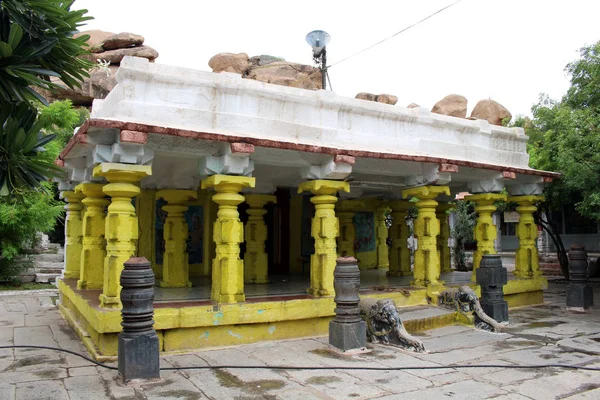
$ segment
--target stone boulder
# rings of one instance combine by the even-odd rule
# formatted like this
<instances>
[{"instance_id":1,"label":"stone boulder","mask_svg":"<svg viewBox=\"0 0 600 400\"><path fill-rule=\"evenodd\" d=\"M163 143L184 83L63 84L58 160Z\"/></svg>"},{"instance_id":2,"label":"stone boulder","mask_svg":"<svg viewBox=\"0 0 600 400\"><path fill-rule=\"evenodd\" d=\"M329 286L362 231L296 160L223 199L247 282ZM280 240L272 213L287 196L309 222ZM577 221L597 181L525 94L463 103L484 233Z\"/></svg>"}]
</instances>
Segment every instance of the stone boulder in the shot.
<instances>
[{"instance_id":1,"label":"stone boulder","mask_svg":"<svg viewBox=\"0 0 600 400\"><path fill-rule=\"evenodd\" d=\"M463 96L455 94L452 94L445 97L434 105L431 112L439 114L444 115L452 116L462 118L466 118L467 108L467 99Z\"/></svg>"},{"instance_id":2,"label":"stone boulder","mask_svg":"<svg viewBox=\"0 0 600 400\"><path fill-rule=\"evenodd\" d=\"M136 34L125 32L106 37L102 43L102 48L105 50L110 50L121 49L130 47L141 46L144 42L144 37Z\"/></svg>"},{"instance_id":3,"label":"stone boulder","mask_svg":"<svg viewBox=\"0 0 600 400\"><path fill-rule=\"evenodd\" d=\"M409 108L420 108L420 105L419 105L415 103L411 103L406 107Z\"/></svg>"},{"instance_id":4,"label":"stone boulder","mask_svg":"<svg viewBox=\"0 0 600 400\"><path fill-rule=\"evenodd\" d=\"M104 41L106 39L110 37L115 35L115 33L98 30L90 30L86 31L79 32L73 35L74 39L83 35L89 35L90 37L87 42L90 47L101 45Z\"/></svg>"},{"instance_id":5,"label":"stone boulder","mask_svg":"<svg viewBox=\"0 0 600 400\"><path fill-rule=\"evenodd\" d=\"M98 53L92 55L98 60L108 61L112 64L116 64L120 63L122 59L126 56L132 56L146 58L151 61L157 58L159 54L156 50L150 47L141 45L141 46L133 47L110 50Z\"/></svg>"},{"instance_id":6,"label":"stone boulder","mask_svg":"<svg viewBox=\"0 0 600 400\"><path fill-rule=\"evenodd\" d=\"M273 62L263 66L254 66L249 68L247 72L243 75L244 78L257 80L263 82L285 86L295 87L313 90L318 90L322 88L321 75L321 71L317 68L307 65L285 62Z\"/></svg>"},{"instance_id":7,"label":"stone boulder","mask_svg":"<svg viewBox=\"0 0 600 400\"><path fill-rule=\"evenodd\" d=\"M285 62L285 59L273 56L267 55L260 55L258 56L254 56L249 59L249 62L250 66L262 66L275 62Z\"/></svg>"},{"instance_id":8,"label":"stone boulder","mask_svg":"<svg viewBox=\"0 0 600 400\"><path fill-rule=\"evenodd\" d=\"M355 98L358 99L370 101L378 102L386 104L394 105L398 102L398 97L393 95L387 94L381 94L377 95L365 92L361 92L356 95Z\"/></svg>"},{"instance_id":9,"label":"stone boulder","mask_svg":"<svg viewBox=\"0 0 600 400\"><path fill-rule=\"evenodd\" d=\"M502 121L506 119L511 119L512 117L511 113L503 106L499 103L490 99L485 100L481 100L477 103L472 112L470 118L473 119L480 119L487 120L490 124L497 125L502 125Z\"/></svg>"},{"instance_id":10,"label":"stone boulder","mask_svg":"<svg viewBox=\"0 0 600 400\"><path fill-rule=\"evenodd\" d=\"M219 53L212 57L209 61L208 65L212 68L213 72L229 72L242 74L246 72L249 68L249 64L248 55L245 53L240 53L236 54L232 53Z\"/></svg>"}]
</instances>

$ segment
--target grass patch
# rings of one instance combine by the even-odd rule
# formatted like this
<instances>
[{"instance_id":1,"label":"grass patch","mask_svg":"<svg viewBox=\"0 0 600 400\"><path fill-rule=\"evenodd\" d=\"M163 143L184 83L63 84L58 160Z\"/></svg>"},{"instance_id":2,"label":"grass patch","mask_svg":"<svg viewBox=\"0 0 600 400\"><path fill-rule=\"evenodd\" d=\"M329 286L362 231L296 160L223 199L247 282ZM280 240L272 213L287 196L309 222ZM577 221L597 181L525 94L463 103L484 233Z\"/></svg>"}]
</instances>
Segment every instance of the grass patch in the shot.
<instances>
[{"instance_id":1,"label":"grass patch","mask_svg":"<svg viewBox=\"0 0 600 400\"><path fill-rule=\"evenodd\" d=\"M48 283L28 282L26 283L12 282L10 283L0 283L0 291L23 290L30 290L51 289L56 289L55 285Z\"/></svg>"}]
</instances>

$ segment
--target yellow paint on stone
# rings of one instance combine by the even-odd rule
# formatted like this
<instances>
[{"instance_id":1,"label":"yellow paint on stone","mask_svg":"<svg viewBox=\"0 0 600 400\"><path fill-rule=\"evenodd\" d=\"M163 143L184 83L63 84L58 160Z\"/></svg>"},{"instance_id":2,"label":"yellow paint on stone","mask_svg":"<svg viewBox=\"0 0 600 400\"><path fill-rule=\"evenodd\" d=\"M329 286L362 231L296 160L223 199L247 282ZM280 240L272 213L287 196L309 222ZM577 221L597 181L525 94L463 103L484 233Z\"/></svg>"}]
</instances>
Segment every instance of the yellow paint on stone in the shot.
<instances>
[{"instance_id":1,"label":"yellow paint on stone","mask_svg":"<svg viewBox=\"0 0 600 400\"><path fill-rule=\"evenodd\" d=\"M333 273L336 264L337 254L336 239L339 235L339 222L335 215L335 204L337 200L336 195L338 191L350 192L349 182L325 180L313 180L301 184L298 189L298 193L308 191L314 194L310 201L315 205L315 216L312 220L311 229L311 234L315 241L315 253L311 256L310 287L307 292L314 296L334 296L333 279Z\"/></svg>"},{"instance_id":2,"label":"yellow paint on stone","mask_svg":"<svg viewBox=\"0 0 600 400\"><path fill-rule=\"evenodd\" d=\"M406 221L408 215L408 211L412 204L407 201L395 201L387 204L391 207L392 224L390 230L390 235L392 243L390 251L390 260L388 276L408 276L412 275L411 266L411 256L407 241L409 236L409 228Z\"/></svg>"},{"instance_id":3,"label":"yellow paint on stone","mask_svg":"<svg viewBox=\"0 0 600 400\"><path fill-rule=\"evenodd\" d=\"M257 194L246 194L246 203L250 206L247 210L248 218L245 229L246 251L244 257L244 283L257 284L268 283L268 256L265 250L265 242L267 239L267 227L264 221L264 215L268 212L263 207L270 202L275 203L278 201L274 195Z\"/></svg>"},{"instance_id":4,"label":"yellow paint on stone","mask_svg":"<svg viewBox=\"0 0 600 400\"><path fill-rule=\"evenodd\" d=\"M82 250L82 224L81 213L83 209L81 201L86 196L78 191L63 191L62 196L66 201L65 210L67 211L65 221L65 265L64 278L80 279L80 270Z\"/></svg>"},{"instance_id":5,"label":"yellow paint on stone","mask_svg":"<svg viewBox=\"0 0 600 400\"><path fill-rule=\"evenodd\" d=\"M103 292L100 296L101 307L108 308L120 308L120 277L123 265L130 257L136 254L138 234L138 220L131 199L140 193L140 189L136 184L144 177L151 175L151 167L136 165L112 163L102 163L94 168L93 173L95 177L100 176L105 177L109 183L103 187L103 192L111 197L111 201L105 221L106 253L104 268Z\"/></svg>"},{"instance_id":6,"label":"yellow paint on stone","mask_svg":"<svg viewBox=\"0 0 600 400\"><path fill-rule=\"evenodd\" d=\"M159 282L161 287L175 288L180 287L191 287L191 282L189 279L189 256L187 252L188 225L185 219L184 215L188 208L186 203L197 198L197 191L187 190L161 190L156 193L156 198L162 198L168 203L162 206L163 210L167 212L167 216L164 224L163 235L165 243L165 249L163 257L162 280Z\"/></svg>"},{"instance_id":7,"label":"yellow paint on stone","mask_svg":"<svg viewBox=\"0 0 600 400\"><path fill-rule=\"evenodd\" d=\"M356 238L356 231L353 220L356 213L357 212L364 207L364 203L360 200L340 200L336 206L336 214L339 218L340 230L340 235L338 239L338 254L341 256L357 257L354 250L354 245Z\"/></svg>"},{"instance_id":8,"label":"yellow paint on stone","mask_svg":"<svg viewBox=\"0 0 600 400\"><path fill-rule=\"evenodd\" d=\"M544 200L544 196L513 196L508 198L509 202L514 202L518 204L516 210L519 214L519 221L516 228L516 235L519 240L519 245L515 255L515 269L514 273L515 277L523 279L536 278L542 276L539 266L538 250L536 245L538 232L533 216L537 209L535 204Z\"/></svg>"},{"instance_id":9,"label":"yellow paint on stone","mask_svg":"<svg viewBox=\"0 0 600 400\"><path fill-rule=\"evenodd\" d=\"M387 243L388 235L388 228L386 222L386 216L390 209L390 208L384 205L378 207L375 212L376 226L375 230L376 232L377 260L377 269L388 269L390 261L389 260L389 251Z\"/></svg>"},{"instance_id":10,"label":"yellow paint on stone","mask_svg":"<svg viewBox=\"0 0 600 400\"><path fill-rule=\"evenodd\" d=\"M475 203L475 211L478 213L477 222L474 233L474 238L477 243L477 249L473 254L473 273L471 279L472 283L476 281L476 272L479 267L482 258L484 254L496 254L494 246L494 242L497 236L496 226L494 225L492 215L496 210L495 201L506 201L507 197L505 194L491 193L485 193L467 196L464 199Z\"/></svg>"},{"instance_id":11,"label":"yellow paint on stone","mask_svg":"<svg viewBox=\"0 0 600 400\"><path fill-rule=\"evenodd\" d=\"M237 206L244 201L244 196L238 193L244 188L255 186L255 178L240 176L214 175L202 181L201 185L202 189L213 188L218 192L212 198L214 202L218 204L219 208L213 230L213 235L216 246L216 256L213 261L211 299L220 303L233 303L245 301L243 262L240 258L240 243L244 241L243 225L240 221Z\"/></svg>"},{"instance_id":12,"label":"yellow paint on stone","mask_svg":"<svg viewBox=\"0 0 600 400\"><path fill-rule=\"evenodd\" d=\"M437 240L438 248L440 255L440 263L441 273L452 272L451 263L451 249L448 245L448 241L450 237L450 231L449 220L447 212L455 206L452 204L438 204L436 211L436 216L440 222L440 233Z\"/></svg>"},{"instance_id":13,"label":"yellow paint on stone","mask_svg":"<svg viewBox=\"0 0 600 400\"><path fill-rule=\"evenodd\" d=\"M434 200L440 194L450 195L450 190L448 186L423 186L404 190L402 191L403 198L408 198L415 197L419 199L415 204L418 209L418 215L414 223L414 234L418 241L416 250L414 256L414 279L410 284L417 287L430 286L440 286L444 283L439 280L440 274L440 261L437 246L437 237L440 232L440 223L436 216L436 209L438 202Z\"/></svg>"},{"instance_id":14,"label":"yellow paint on stone","mask_svg":"<svg viewBox=\"0 0 600 400\"><path fill-rule=\"evenodd\" d=\"M106 253L105 249L106 243L104 235L105 231L105 208L109 203L103 191L103 184L95 183L82 183L75 188L86 196L81 202L86 206L83 218L82 231L83 235L82 242L82 250L80 264L80 273L77 285L79 289L101 289L103 284L104 266L104 262Z\"/></svg>"}]
</instances>

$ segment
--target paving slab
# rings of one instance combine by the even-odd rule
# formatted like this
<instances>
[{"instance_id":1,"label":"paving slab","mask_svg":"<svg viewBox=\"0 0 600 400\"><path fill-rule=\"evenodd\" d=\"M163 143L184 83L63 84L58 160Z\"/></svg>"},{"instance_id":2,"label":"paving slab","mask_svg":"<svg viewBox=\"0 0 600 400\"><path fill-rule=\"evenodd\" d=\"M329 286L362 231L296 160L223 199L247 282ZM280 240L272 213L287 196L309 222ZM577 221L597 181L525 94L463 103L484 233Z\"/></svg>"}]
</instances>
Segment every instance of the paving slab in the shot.
<instances>
[{"instance_id":1,"label":"paving slab","mask_svg":"<svg viewBox=\"0 0 600 400\"><path fill-rule=\"evenodd\" d=\"M442 386L419 390L418 392L410 392L381 397L380 399L390 400L419 399L439 399L454 398L464 400L476 400L488 398L495 398L499 396L508 394L508 392L493 385L472 380L467 380Z\"/></svg>"}]
</instances>

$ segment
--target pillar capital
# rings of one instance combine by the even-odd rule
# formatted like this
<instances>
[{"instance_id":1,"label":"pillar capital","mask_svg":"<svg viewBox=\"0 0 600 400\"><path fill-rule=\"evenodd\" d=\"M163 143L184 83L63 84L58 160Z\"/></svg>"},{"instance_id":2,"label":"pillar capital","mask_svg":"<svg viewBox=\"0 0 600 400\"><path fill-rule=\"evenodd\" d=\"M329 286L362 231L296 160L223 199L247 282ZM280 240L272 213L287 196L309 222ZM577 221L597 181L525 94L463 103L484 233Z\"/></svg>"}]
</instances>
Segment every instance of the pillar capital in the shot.
<instances>
[{"instance_id":1,"label":"pillar capital","mask_svg":"<svg viewBox=\"0 0 600 400\"><path fill-rule=\"evenodd\" d=\"M64 207L68 211L75 211L82 210L81 202L85 197L85 195L79 191L75 190L71 191L65 191L61 192L60 197L65 200L68 204Z\"/></svg>"},{"instance_id":2,"label":"pillar capital","mask_svg":"<svg viewBox=\"0 0 600 400\"><path fill-rule=\"evenodd\" d=\"M156 198L163 198L167 203L172 204L183 204L189 201L197 199L197 191L189 190L160 190L156 192Z\"/></svg>"},{"instance_id":3,"label":"pillar capital","mask_svg":"<svg viewBox=\"0 0 600 400\"><path fill-rule=\"evenodd\" d=\"M348 193L350 192L350 186L348 182L341 181L325 180L311 180L313 181L302 182L298 187L298 193L300 194L307 191L311 192L316 195L335 195L338 191L342 191Z\"/></svg>"},{"instance_id":4,"label":"pillar capital","mask_svg":"<svg viewBox=\"0 0 600 400\"><path fill-rule=\"evenodd\" d=\"M254 188L256 181L254 177L226 175L213 175L201 181L201 188L203 189L214 188L218 192L231 192L238 193L245 188Z\"/></svg>"},{"instance_id":5,"label":"pillar capital","mask_svg":"<svg viewBox=\"0 0 600 400\"><path fill-rule=\"evenodd\" d=\"M438 195L444 194L450 197L450 190L448 186L422 186L403 190L402 193L403 198L415 197L421 200L431 200L435 199Z\"/></svg>"},{"instance_id":6,"label":"pillar capital","mask_svg":"<svg viewBox=\"0 0 600 400\"><path fill-rule=\"evenodd\" d=\"M365 207L365 205L364 201L360 200L348 200L344 199L346 200L339 200L337 203L336 207L338 212L345 212L354 213L358 212Z\"/></svg>"},{"instance_id":7,"label":"pillar capital","mask_svg":"<svg viewBox=\"0 0 600 400\"><path fill-rule=\"evenodd\" d=\"M537 202L541 202L545 200L545 196L535 195L526 195L522 196L509 196L507 201L516 203L520 206L525 206L537 203Z\"/></svg>"},{"instance_id":8,"label":"pillar capital","mask_svg":"<svg viewBox=\"0 0 600 400\"><path fill-rule=\"evenodd\" d=\"M405 201L398 200L394 201L390 201L386 203L391 209L393 213L407 213L409 209L415 205L415 204L408 201Z\"/></svg>"},{"instance_id":9,"label":"pillar capital","mask_svg":"<svg viewBox=\"0 0 600 400\"><path fill-rule=\"evenodd\" d=\"M455 208L455 204L453 203L438 203L437 207L436 208L436 213L439 214L445 214L449 211Z\"/></svg>"},{"instance_id":10,"label":"pillar capital","mask_svg":"<svg viewBox=\"0 0 600 400\"><path fill-rule=\"evenodd\" d=\"M152 166L130 164L112 163L102 163L93 168L93 177L105 177L109 182L130 183L137 183L144 177L152 175Z\"/></svg>"},{"instance_id":11,"label":"pillar capital","mask_svg":"<svg viewBox=\"0 0 600 400\"><path fill-rule=\"evenodd\" d=\"M106 197L103 191L104 184L100 183L81 183L75 187L75 191L82 193L85 197L102 198Z\"/></svg>"},{"instance_id":12,"label":"pillar capital","mask_svg":"<svg viewBox=\"0 0 600 400\"><path fill-rule=\"evenodd\" d=\"M263 208L266 204L271 203L277 204L277 200L276 196L272 195L264 194L245 194L245 202L252 208Z\"/></svg>"},{"instance_id":13,"label":"pillar capital","mask_svg":"<svg viewBox=\"0 0 600 400\"><path fill-rule=\"evenodd\" d=\"M465 196L465 200L474 202L479 206L493 205L497 201L507 201L507 195L500 193L480 193L482 194L477 194Z\"/></svg>"}]
</instances>

